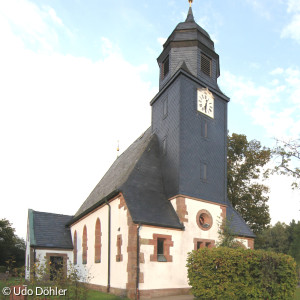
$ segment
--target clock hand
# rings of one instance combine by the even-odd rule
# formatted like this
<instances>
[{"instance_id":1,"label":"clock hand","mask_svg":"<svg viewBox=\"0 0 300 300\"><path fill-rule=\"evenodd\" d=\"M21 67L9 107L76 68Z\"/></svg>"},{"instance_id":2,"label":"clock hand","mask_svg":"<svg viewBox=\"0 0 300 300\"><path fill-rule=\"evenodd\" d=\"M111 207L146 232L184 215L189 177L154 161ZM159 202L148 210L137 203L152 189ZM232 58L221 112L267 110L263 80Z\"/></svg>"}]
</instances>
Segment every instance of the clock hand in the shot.
<instances>
[{"instance_id":1,"label":"clock hand","mask_svg":"<svg viewBox=\"0 0 300 300\"><path fill-rule=\"evenodd\" d=\"M205 112L207 112L207 108L208 100L206 100L205 108Z\"/></svg>"}]
</instances>

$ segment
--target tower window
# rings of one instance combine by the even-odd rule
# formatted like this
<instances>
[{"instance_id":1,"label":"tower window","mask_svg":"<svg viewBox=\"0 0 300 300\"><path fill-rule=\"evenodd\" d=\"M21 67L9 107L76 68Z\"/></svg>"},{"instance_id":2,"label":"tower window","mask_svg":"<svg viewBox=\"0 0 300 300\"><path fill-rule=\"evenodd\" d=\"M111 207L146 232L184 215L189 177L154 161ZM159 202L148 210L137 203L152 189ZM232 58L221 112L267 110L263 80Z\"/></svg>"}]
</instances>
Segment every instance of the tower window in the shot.
<instances>
[{"instance_id":1,"label":"tower window","mask_svg":"<svg viewBox=\"0 0 300 300\"><path fill-rule=\"evenodd\" d=\"M162 143L162 151L163 155L165 155L167 150L167 138L165 137Z\"/></svg>"},{"instance_id":2,"label":"tower window","mask_svg":"<svg viewBox=\"0 0 300 300\"><path fill-rule=\"evenodd\" d=\"M169 71L169 55L168 55L163 62L161 68L161 74L163 80L168 73Z\"/></svg>"},{"instance_id":3,"label":"tower window","mask_svg":"<svg viewBox=\"0 0 300 300\"><path fill-rule=\"evenodd\" d=\"M210 58L207 56L203 54L201 54L201 71L206 75L210 77L211 77L212 72L211 68L212 70L212 62L211 58Z\"/></svg>"},{"instance_id":4,"label":"tower window","mask_svg":"<svg viewBox=\"0 0 300 300\"><path fill-rule=\"evenodd\" d=\"M208 136L208 124L207 120L203 119L202 120L202 126L201 130L202 128L201 133L202 137L207 138Z\"/></svg>"},{"instance_id":5,"label":"tower window","mask_svg":"<svg viewBox=\"0 0 300 300\"><path fill-rule=\"evenodd\" d=\"M168 112L168 98L166 97L163 102L163 118L165 118L167 116Z\"/></svg>"},{"instance_id":6,"label":"tower window","mask_svg":"<svg viewBox=\"0 0 300 300\"><path fill-rule=\"evenodd\" d=\"M207 163L201 162L200 163L200 179L203 181L207 181Z\"/></svg>"}]
</instances>

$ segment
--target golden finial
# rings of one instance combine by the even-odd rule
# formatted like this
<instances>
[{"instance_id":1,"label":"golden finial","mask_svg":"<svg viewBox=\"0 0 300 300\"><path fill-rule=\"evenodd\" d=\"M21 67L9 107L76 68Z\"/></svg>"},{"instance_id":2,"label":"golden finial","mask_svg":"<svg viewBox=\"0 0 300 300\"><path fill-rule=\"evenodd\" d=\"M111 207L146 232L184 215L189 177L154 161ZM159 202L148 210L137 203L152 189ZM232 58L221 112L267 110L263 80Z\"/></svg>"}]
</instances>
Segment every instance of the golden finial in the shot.
<instances>
[{"instance_id":1,"label":"golden finial","mask_svg":"<svg viewBox=\"0 0 300 300\"><path fill-rule=\"evenodd\" d=\"M188 0L189 1L189 5L191 8L193 1L194 0Z\"/></svg>"},{"instance_id":2,"label":"golden finial","mask_svg":"<svg viewBox=\"0 0 300 300\"><path fill-rule=\"evenodd\" d=\"M119 156L119 139L117 142L117 159Z\"/></svg>"}]
</instances>

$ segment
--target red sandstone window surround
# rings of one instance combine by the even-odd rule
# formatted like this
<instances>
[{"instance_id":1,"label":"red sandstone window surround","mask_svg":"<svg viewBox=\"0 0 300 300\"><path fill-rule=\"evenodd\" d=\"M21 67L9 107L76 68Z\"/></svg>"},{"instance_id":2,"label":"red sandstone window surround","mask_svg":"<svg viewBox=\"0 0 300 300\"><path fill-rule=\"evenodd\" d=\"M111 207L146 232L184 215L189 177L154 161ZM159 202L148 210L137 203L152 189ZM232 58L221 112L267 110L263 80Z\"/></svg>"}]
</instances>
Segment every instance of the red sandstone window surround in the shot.
<instances>
[{"instance_id":1,"label":"red sandstone window surround","mask_svg":"<svg viewBox=\"0 0 300 300\"><path fill-rule=\"evenodd\" d=\"M172 236L171 235L153 234L153 239L149 241L149 245L153 245L154 247L154 253L150 255L150 261L155 262L153 261L160 262L172 262L173 260L171 255L170 254L170 247L173 247L174 244L172 240Z\"/></svg>"},{"instance_id":2,"label":"red sandstone window surround","mask_svg":"<svg viewBox=\"0 0 300 300\"><path fill-rule=\"evenodd\" d=\"M100 220L101 219L97 218L95 226L95 263L100 263L101 261L101 234L102 236L101 229L101 225Z\"/></svg>"},{"instance_id":3,"label":"red sandstone window surround","mask_svg":"<svg viewBox=\"0 0 300 300\"><path fill-rule=\"evenodd\" d=\"M213 219L211 215L207 210L203 209L204 210L200 210L197 214L196 219L197 224L201 230L207 231L208 230L212 227L213 221Z\"/></svg>"},{"instance_id":4,"label":"red sandstone window surround","mask_svg":"<svg viewBox=\"0 0 300 300\"><path fill-rule=\"evenodd\" d=\"M118 235L117 236L117 242L116 247L117 245L117 251L116 260L117 262L121 262L123 259L123 255L121 253L122 239L122 235L120 234Z\"/></svg>"},{"instance_id":5,"label":"red sandstone window surround","mask_svg":"<svg viewBox=\"0 0 300 300\"><path fill-rule=\"evenodd\" d=\"M215 246L215 241L213 240L208 239L204 239L194 238L193 243L194 241L194 250L197 250L203 248L214 248Z\"/></svg>"},{"instance_id":6,"label":"red sandstone window surround","mask_svg":"<svg viewBox=\"0 0 300 300\"><path fill-rule=\"evenodd\" d=\"M83 229L82 244L82 264L87 264L87 249L88 251L87 242L87 229L86 224Z\"/></svg>"},{"instance_id":7,"label":"red sandstone window surround","mask_svg":"<svg viewBox=\"0 0 300 300\"><path fill-rule=\"evenodd\" d=\"M77 263L77 232L75 229L73 240L73 264L76 265Z\"/></svg>"}]
</instances>

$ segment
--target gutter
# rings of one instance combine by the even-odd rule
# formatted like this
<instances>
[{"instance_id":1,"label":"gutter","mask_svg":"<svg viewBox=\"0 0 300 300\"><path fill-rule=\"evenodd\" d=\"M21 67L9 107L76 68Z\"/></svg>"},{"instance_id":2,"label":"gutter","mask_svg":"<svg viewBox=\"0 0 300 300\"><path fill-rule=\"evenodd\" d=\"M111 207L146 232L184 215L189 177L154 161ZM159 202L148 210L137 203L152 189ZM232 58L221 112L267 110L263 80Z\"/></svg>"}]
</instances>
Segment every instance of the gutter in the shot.
<instances>
[{"instance_id":1,"label":"gutter","mask_svg":"<svg viewBox=\"0 0 300 300\"><path fill-rule=\"evenodd\" d=\"M66 225L67 228L83 217L87 214L91 212L96 208L102 204L105 203L107 204L107 201L112 198L116 196L121 192L119 191L121 190L117 189L115 190L100 200L87 209L85 210L77 216L74 216Z\"/></svg>"},{"instance_id":2,"label":"gutter","mask_svg":"<svg viewBox=\"0 0 300 300\"><path fill-rule=\"evenodd\" d=\"M139 294L139 282L140 266L139 256L140 252L140 245L139 240L140 236L139 234L141 227L141 223L139 223L137 230L137 268L136 285L136 300L138 300L140 299Z\"/></svg>"},{"instance_id":3,"label":"gutter","mask_svg":"<svg viewBox=\"0 0 300 300\"><path fill-rule=\"evenodd\" d=\"M110 291L110 282L111 264L111 207L107 200L108 199L104 199L105 202L108 207L108 268L107 272L108 276L107 285L107 293L111 292Z\"/></svg>"}]
</instances>

